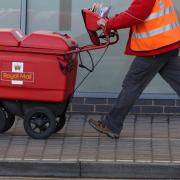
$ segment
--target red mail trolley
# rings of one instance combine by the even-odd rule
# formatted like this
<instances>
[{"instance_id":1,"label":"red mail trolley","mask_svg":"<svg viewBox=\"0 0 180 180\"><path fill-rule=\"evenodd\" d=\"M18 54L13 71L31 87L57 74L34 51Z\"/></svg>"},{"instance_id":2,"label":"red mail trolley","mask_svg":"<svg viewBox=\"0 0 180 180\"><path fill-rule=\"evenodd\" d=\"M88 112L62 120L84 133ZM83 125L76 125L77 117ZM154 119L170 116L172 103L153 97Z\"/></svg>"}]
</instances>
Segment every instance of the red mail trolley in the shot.
<instances>
[{"instance_id":1,"label":"red mail trolley","mask_svg":"<svg viewBox=\"0 0 180 180\"><path fill-rule=\"evenodd\" d=\"M78 53L83 51L103 48L118 41L118 35L116 32L116 40L112 42L109 41L109 37L102 43L100 42L96 32L100 28L96 25L97 17L90 10L83 10L83 15L86 27L90 35L93 44L79 48L76 41L76 40L68 35L49 31L40 31L34 32L26 36L19 30L15 29L0 29L0 71L1 75L0 84L0 133L5 132L11 128L15 120L15 115L22 117L24 121L24 128L28 135L36 139L42 139L47 138L52 134L62 129L66 120L66 113L68 105L73 94L76 80L76 76L78 64ZM89 28L88 19L91 18L90 24L94 23L95 29Z\"/></svg>"}]
</instances>

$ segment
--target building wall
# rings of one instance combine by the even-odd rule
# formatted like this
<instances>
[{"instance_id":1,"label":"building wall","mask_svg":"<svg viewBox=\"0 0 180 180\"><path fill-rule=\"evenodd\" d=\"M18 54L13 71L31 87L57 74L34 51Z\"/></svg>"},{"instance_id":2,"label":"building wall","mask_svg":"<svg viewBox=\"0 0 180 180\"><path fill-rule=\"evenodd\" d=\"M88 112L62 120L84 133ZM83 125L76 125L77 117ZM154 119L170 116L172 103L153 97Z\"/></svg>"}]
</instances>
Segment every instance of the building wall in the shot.
<instances>
[{"instance_id":1,"label":"building wall","mask_svg":"<svg viewBox=\"0 0 180 180\"><path fill-rule=\"evenodd\" d=\"M47 30L65 32L76 38L80 46L82 46L90 43L89 38L85 29L81 15L81 9L90 7L94 1L92 0L87 1L81 0L52 0L54 1L46 0L0 0L0 27L11 28L19 28L22 26L21 17L22 8L21 3L27 1L27 18L25 18L26 33L38 30ZM117 96L121 89L122 81L134 57L129 57L124 55L123 53L127 39L129 29L119 31L121 37L119 42L115 45L109 48L103 60L96 68L94 72L90 74L86 80L76 92L75 95L77 97L101 97L99 98L113 97L113 98ZM160 97L164 98L169 97L169 93L173 97L177 98L174 91L168 85L158 74L149 85L143 92L142 98L152 98ZM102 2L107 5L112 5L111 16L126 9L132 1L132 0L121 1L117 0L102 0L98 2ZM88 72L79 68L78 71L77 82L76 84L78 85ZM97 50L99 51L92 52L95 62L96 63L104 50ZM91 66L90 60L86 53L82 54L83 61L86 65ZM178 11L180 13L180 0L173 0Z\"/></svg>"}]
</instances>

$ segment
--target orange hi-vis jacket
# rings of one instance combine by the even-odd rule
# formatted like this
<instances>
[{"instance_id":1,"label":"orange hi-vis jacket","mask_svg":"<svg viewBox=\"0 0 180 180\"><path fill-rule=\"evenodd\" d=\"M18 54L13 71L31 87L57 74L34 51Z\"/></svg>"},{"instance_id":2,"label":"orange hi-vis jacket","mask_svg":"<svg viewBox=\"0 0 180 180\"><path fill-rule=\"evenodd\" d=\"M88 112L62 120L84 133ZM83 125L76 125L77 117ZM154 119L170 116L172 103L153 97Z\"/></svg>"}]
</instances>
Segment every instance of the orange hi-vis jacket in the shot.
<instances>
[{"instance_id":1,"label":"orange hi-vis jacket","mask_svg":"<svg viewBox=\"0 0 180 180\"><path fill-rule=\"evenodd\" d=\"M180 26L178 20L178 18L171 0L156 0L156 2L149 17L143 22L139 24L132 27L131 48L132 50L137 51L149 51L157 49L177 42L180 41Z\"/></svg>"}]
</instances>

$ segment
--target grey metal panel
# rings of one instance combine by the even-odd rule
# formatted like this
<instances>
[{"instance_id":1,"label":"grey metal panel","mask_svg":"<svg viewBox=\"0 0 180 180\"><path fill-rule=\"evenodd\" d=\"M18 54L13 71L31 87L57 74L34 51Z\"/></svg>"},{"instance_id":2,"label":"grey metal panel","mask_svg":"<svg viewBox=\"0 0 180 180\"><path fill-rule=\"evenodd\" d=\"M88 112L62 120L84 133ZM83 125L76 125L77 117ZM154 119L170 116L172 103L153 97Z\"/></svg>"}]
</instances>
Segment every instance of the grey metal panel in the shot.
<instances>
[{"instance_id":1,"label":"grey metal panel","mask_svg":"<svg viewBox=\"0 0 180 180\"><path fill-rule=\"evenodd\" d=\"M67 31L71 30L71 21L72 5L72 0L61 0L60 3L60 22L59 27L60 25L59 29L63 31Z\"/></svg>"},{"instance_id":2,"label":"grey metal panel","mask_svg":"<svg viewBox=\"0 0 180 180\"><path fill-rule=\"evenodd\" d=\"M27 17L27 0L21 0L21 10L20 25L20 29L25 33L26 33L26 29Z\"/></svg>"}]
</instances>

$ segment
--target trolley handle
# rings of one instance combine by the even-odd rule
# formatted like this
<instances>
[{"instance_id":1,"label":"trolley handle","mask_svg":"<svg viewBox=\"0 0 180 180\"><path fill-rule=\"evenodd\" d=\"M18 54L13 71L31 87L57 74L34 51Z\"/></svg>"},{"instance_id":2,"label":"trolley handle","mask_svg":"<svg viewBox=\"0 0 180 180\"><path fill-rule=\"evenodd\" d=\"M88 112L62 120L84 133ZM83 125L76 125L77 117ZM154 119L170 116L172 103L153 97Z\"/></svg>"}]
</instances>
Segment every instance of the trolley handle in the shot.
<instances>
[{"instance_id":1,"label":"trolley handle","mask_svg":"<svg viewBox=\"0 0 180 180\"><path fill-rule=\"evenodd\" d=\"M115 40L111 41L111 38L112 36L111 37L109 35L105 35L106 42L99 44L101 45L96 45L92 44L83 46L81 47L77 47L76 49L68 51L68 52L61 54L64 55L76 53L82 52L95 50L100 49L102 49L108 47L110 45L116 44L119 40L119 33L115 30L114 30L111 35L114 35L113 36L114 37L115 35Z\"/></svg>"},{"instance_id":2,"label":"trolley handle","mask_svg":"<svg viewBox=\"0 0 180 180\"><path fill-rule=\"evenodd\" d=\"M111 31L109 35L110 38L113 37L117 36L114 34L116 33ZM105 34L103 34L98 37L104 39L106 38Z\"/></svg>"},{"instance_id":3,"label":"trolley handle","mask_svg":"<svg viewBox=\"0 0 180 180\"><path fill-rule=\"evenodd\" d=\"M102 36L104 40L105 38L105 42L101 43L99 44L101 45L96 45L92 44L83 46L81 47L77 47L76 49L68 51L68 52L62 54L66 55L69 54L78 53L82 52L95 50L100 49L102 49L108 47L109 45L113 45L117 43L118 42L120 38L119 39L119 34L117 30L113 30L108 34L107 32L103 31L104 33ZM115 38L113 41L112 38L113 38L115 37Z\"/></svg>"},{"instance_id":4,"label":"trolley handle","mask_svg":"<svg viewBox=\"0 0 180 180\"><path fill-rule=\"evenodd\" d=\"M119 33L115 30L114 30L109 34L111 35L107 35L107 33L103 33L105 34L101 36L107 41L103 43L102 43L99 45L93 45L95 44L88 45L81 47L80 48L80 52L89 51L99 49L105 48L109 46L110 45L116 44L119 40ZM115 37L115 40L111 41L111 37Z\"/></svg>"}]
</instances>

